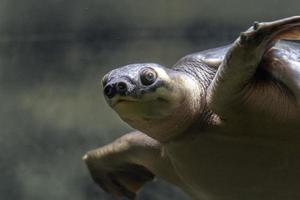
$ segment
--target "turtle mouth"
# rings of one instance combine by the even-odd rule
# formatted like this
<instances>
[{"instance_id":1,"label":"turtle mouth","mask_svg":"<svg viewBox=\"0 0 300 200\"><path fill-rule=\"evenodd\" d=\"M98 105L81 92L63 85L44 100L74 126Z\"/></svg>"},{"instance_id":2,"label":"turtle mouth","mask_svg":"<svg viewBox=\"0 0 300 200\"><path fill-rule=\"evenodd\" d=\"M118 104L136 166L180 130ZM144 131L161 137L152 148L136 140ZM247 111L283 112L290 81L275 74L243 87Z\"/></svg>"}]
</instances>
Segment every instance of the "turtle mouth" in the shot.
<instances>
[{"instance_id":1,"label":"turtle mouth","mask_svg":"<svg viewBox=\"0 0 300 200\"><path fill-rule=\"evenodd\" d=\"M155 102L155 101L163 103L168 103L170 102L166 99L161 97L159 97L152 99L141 99L133 98L119 97L121 98L116 98L116 99L110 102L111 107L114 108L119 105L124 104L134 103L143 102Z\"/></svg>"},{"instance_id":2,"label":"turtle mouth","mask_svg":"<svg viewBox=\"0 0 300 200\"><path fill-rule=\"evenodd\" d=\"M120 104L129 103L137 102L140 100L136 99L133 99L123 98L119 98L115 100L116 101L111 102L111 107L114 108L118 105Z\"/></svg>"}]
</instances>

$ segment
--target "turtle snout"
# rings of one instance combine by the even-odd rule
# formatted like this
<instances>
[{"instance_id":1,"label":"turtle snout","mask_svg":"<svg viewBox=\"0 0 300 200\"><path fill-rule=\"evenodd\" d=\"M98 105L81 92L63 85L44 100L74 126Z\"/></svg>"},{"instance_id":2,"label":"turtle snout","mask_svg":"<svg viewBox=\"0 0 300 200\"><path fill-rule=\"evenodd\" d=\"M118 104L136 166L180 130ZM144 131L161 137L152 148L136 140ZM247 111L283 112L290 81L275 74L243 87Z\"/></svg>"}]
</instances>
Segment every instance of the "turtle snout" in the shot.
<instances>
[{"instance_id":1,"label":"turtle snout","mask_svg":"<svg viewBox=\"0 0 300 200\"><path fill-rule=\"evenodd\" d=\"M120 80L122 81L117 81L112 83L108 83L104 86L104 90L103 91L105 96L109 98L110 99L114 97L114 96L118 94L119 95L124 96L128 94L129 94L130 90L130 83L124 80Z\"/></svg>"}]
</instances>

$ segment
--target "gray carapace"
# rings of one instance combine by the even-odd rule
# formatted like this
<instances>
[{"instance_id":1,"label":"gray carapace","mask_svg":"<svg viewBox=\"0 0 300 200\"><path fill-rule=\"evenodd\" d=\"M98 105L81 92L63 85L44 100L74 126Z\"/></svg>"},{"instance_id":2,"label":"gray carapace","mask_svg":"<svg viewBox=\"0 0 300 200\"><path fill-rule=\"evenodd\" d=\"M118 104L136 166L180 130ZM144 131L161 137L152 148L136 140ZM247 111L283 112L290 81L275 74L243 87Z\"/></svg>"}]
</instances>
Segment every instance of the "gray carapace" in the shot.
<instances>
[{"instance_id":1,"label":"gray carapace","mask_svg":"<svg viewBox=\"0 0 300 200\"><path fill-rule=\"evenodd\" d=\"M117 198L124 197L134 200L141 187L156 176L164 179L181 188L194 199L205 200L299 200L300 194L300 45L294 41L300 40L300 15L271 22L263 23L256 22L230 45L189 55L181 59L170 69L154 63L144 63L127 65L111 71L103 77L103 92L108 104L116 111L121 118L136 130L103 147L90 151L83 157L94 180L103 189Z\"/></svg>"}]
</instances>

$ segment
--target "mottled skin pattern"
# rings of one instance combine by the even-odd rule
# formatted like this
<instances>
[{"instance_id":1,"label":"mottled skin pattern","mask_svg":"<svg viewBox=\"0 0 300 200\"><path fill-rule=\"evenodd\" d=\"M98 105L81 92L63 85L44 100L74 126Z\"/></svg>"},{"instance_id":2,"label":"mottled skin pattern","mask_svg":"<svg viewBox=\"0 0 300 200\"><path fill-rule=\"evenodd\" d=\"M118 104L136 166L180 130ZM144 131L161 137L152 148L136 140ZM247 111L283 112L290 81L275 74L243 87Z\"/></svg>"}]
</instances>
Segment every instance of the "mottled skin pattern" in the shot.
<instances>
[{"instance_id":1,"label":"mottled skin pattern","mask_svg":"<svg viewBox=\"0 0 300 200\"><path fill-rule=\"evenodd\" d=\"M300 40L300 16L267 23L256 23L249 29L238 37L231 45L186 56L169 69L153 63L129 65L112 71L105 76L103 83L108 104L118 113L121 118L138 131L127 134L107 146L88 152L84 157L93 179L105 190L117 198L124 197L135 200L137 192L145 182L150 181L156 176L164 179L180 187L194 199L205 200L299 200L300 194L300 45L283 39Z\"/></svg>"}]
</instances>

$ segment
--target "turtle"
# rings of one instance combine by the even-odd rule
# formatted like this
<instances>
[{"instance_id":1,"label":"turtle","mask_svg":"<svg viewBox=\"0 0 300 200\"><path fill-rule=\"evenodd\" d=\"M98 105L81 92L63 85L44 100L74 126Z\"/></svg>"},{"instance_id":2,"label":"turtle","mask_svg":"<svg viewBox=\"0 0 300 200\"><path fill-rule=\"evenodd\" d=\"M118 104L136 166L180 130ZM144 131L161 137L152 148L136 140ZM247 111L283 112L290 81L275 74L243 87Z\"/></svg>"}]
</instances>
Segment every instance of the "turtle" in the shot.
<instances>
[{"instance_id":1,"label":"turtle","mask_svg":"<svg viewBox=\"0 0 300 200\"><path fill-rule=\"evenodd\" d=\"M300 15L269 22L254 22L250 28L240 34L234 42L228 45L191 54L181 58L171 69L155 63L145 63L131 64L112 70L102 78L104 96L110 107L127 123L135 130L100 148L88 151L83 158L94 181L104 190L117 198L137 199L140 190L144 184L158 177L180 188L193 199L206 200L280 200L284 199L295 200L300 198L300 44L296 42L300 37Z\"/></svg>"}]
</instances>

